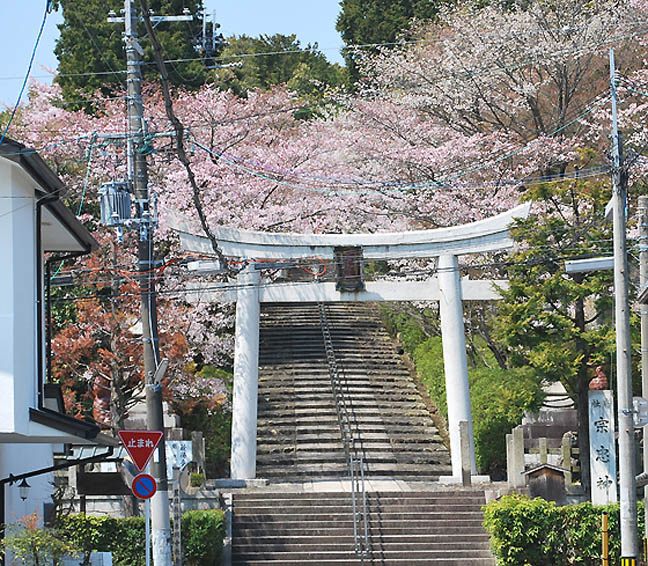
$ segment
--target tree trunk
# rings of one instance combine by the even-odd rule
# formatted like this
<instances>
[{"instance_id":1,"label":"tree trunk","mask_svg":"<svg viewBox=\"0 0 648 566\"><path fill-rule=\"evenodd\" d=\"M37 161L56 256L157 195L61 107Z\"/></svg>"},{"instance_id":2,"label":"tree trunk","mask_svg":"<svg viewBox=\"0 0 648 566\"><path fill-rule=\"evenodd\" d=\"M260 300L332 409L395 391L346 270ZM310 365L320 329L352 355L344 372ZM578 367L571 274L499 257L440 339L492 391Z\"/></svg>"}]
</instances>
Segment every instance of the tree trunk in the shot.
<instances>
[{"instance_id":1,"label":"tree trunk","mask_svg":"<svg viewBox=\"0 0 648 566\"><path fill-rule=\"evenodd\" d=\"M578 390L577 401L579 458L581 469L581 482L586 498L590 500L590 484L589 431L589 401L588 397L589 385L587 370L590 358L586 343L579 337L577 340L577 348L583 355L578 373L577 392ZM583 299L578 299L575 304L575 323L580 332L580 337L586 331L585 317L585 308ZM582 275L578 275L573 278L579 285L582 281Z\"/></svg>"},{"instance_id":2,"label":"tree trunk","mask_svg":"<svg viewBox=\"0 0 648 566\"><path fill-rule=\"evenodd\" d=\"M590 500L590 490L591 480L590 476L589 437L589 423L588 386L587 380L583 380L579 389L577 404L578 418L578 444L580 453L579 458L581 470L581 483L586 498Z\"/></svg>"}]
</instances>

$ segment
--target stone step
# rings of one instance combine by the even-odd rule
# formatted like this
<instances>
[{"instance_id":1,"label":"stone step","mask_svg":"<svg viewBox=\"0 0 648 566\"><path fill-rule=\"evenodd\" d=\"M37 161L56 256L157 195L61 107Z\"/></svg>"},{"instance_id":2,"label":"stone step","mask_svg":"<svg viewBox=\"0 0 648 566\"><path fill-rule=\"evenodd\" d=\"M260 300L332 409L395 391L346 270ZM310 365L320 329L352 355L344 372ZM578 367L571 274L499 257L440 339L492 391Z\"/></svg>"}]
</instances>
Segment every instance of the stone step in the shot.
<instances>
[{"instance_id":1,"label":"stone step","mask_svg":"<svg viewBox=\"0 0 648 566\"><path fill-rule=\"evenodd\" d=\"M373 553L378 553L382 556L401 552L426 552L428 556L457 556L463 554L464 557L473 556L488 557L490 553L488 539L480 541L470 540L463 544L458 541L421 540L381 541L377 536L375 540L370 541L370 547ZM240 556L278 554L297 553L309 553L311 556L316 553L333 555L346 546L348 551L354 551L354 536L339 541L323 542L318 539L292 542L281 539L277 541L263 540L263 551L258 550L260 545L254 544L233 544L232 549Z\"/></svg>"},{"instance_id":2,"label":"stone step","mask_svg":"<svg viewBox=\"0 0 648 566\"><path fill-rule=\"evenodd\" d=\"M432 430L437 430L430 425L429 413L422 416L388 415L384 414L377 415L363 415L362 422L366 424L374 423L375 425L382 424L393 427L399 427L406 430L416 426L423 425ZM296 416L289 414L279 417L272 417L260 418L258 424L283 426L294 425L294 428L307 428L318 423L322 420L320 415L302 415Z\"/></svg>"},{"instance_id":3,"label":"stone step","mask_svg":"<svg viewBox=\"0 0 648 566\"><path fill-rule=\"evenodd\" d=\"M434 491L379 492L367 492L366 499L369 504L383 504L387 505L396 504L416 504L422 502L432 505L441 504L466 504L485 505L484 493L479 490L466 489L466 490L439 489ZM255 504L270 501L275 505L310 505L318 507L323 504L340 505L351 502L351 493L338 491L334 492L296 492L274 491L237 492L234 499L234 505L250 503Z\"/></svg>"},{"instance_id":4,"label":"stone step","mask_svg":"<svg viewBox=\"0 0 648 566\"><path fill-rule=\"evenodd\" d=\"M449 514L446 518L451 524L452 520L469 519L469 514L474 514L477 519L481 514L483 502L465 501L456 502L421 498L417 500L391 500L391 502L371 500L366 503L369 514L380 513L380 519L383 523L396 520L401 521L403 516L411 517L413 513L420 514L420 517L430 520L440 517L444 514ZM326 501L318 500L316 506L309 500L290 500L290 510L292 516L302 514L315 517L314 513L324 515L329 514L334 515L336 520L352 513L352 500L350 494L345 501L334 500ZM272 524L289 518L284 509L277 508L277 502L281 501L285 504L287 500L248 500L237 502L233 509L237 520L246 516L277 515Z\"/></svg>"},{"instance_id":5,"label":"stone step","mask_svg":"<svg viewBox=\"0 0 648 566\"><path fill-rule=\"evenodd\" d=\"M337 434L332 432L323 432L321 433L314 432L310 433L301 433L299 439L304 442L335 441L342 440L339 431ZM361 428L361 442L368 442L373 440L377 440L383 442L389 442L392 435L388 435L386 431L380 432L363 432ZM430 437L424 434L418 435L412 434L409 436L403 438L411 443L414 438L418 438L422 442L430 441L433 437ZM279 437L278 433L273 435L270 431L269 434L262 434L261 437L264 441L268 436L273 437Z\"/></svg>"},{"instance_id":6,"label":"stone step","mask_svg":"<svg viewBox=\"0 0 648 566\"><path fill-rule=\"evenodd\" d=\"M258 417L258 476L280 479L306 477L344 477L347 473L345 457L338 420L338 410L334 401L321 326L319 307L315 304L274 304L262 306L261 346ZM341 374L355 432L367 459L368 474L379 477L387 476L433 478L450 473L449 458L427 408L413 382L410 373L382 324L374 305L327 305L326 310L332 344Z\"/></svg>"},{"instance_id":7,"label":"stone step","mask_svg":"<svg viewBox=\"0 0 648 566\"><path fill-rule=\"evenodd\" d=\"M250 565L250 561L267 560L280 561L283 565L289 561L298 561L302 564L320 563L324 560L348 560L349 556L353 556L353 548L342 550L337 547L320 551L310 551L306 546L302 552L263 551L242 553L236 553L236 562L234 559L232 564L243 563ZM473 558L491 559L490 564L494 564L489 549L469 549L439 550L417 549L407 551L408 561L413 558L427 561L437 560L444 564L449 564L448 559L452 558L453 560ZM380 550L380 558L384 563L393 558L402 558L404 549L395 550Z\"/></svg>"},{"instance_id":8,"label":"stone step","mask_svg":"<svg viewBox=\"0 0 648 566\"><path fill-rule=\"evenodd\" d=\"M344 387L343 394L347 400L347 404L351 406L370 403L381 403L385 405L392 405L396 403L400 406L407 403L418 406L425 406L419 395L414 390L395 392L373 391L360 388ZM332 392L324 390L319 392L305 392L292 399L286 399L289 390L284 389L277 391L260 392L259 401L272 404L293 404L301 406L320 405L335 403ZM297 393L293 389L293 395Z\"/></svg>"},{"instance_id":9,"label":"stone step","mask_svg":"<svg viewBox=\"0 0 648 566\"><path fill-rule=\"evenodd\" d=\"M450 459L446 454L430 455L419 453L403 453L366 451L364 455L364 461L370 471L377 466L402 465L409 469L414 466L431 466L450 463ZM285 453L276 453L272 454L264 453L258 455L257 460L258 465L288 465L292 466L307 465L314 465L320 463L346 463L347 459L344 451L332 452L303 453L299 451L291 454Z\"/></svg>"},{"instance_id":10,"label":"stone step","mask_svg":"<svg viewBox=\"0 0 648 566\"><path fill-rule=\"evenodd\" d=\"M371 406L359 407L354 408L354 411L358 416L366 414L372 415L370 414L380 415L388 412L398 414L400 409L404 409L405 414L408 416L416 416L428 414L427 410L423 404L412 408L410 408L402 404L392 410L388 407ZM303 415L312 414L312 411L307 408L299 408L295 407L295 415ZM325 411L324 414L328 414Z\"/></svg>"},{"instance_id":11,"label":"stone step","mask_svg":"<svg viewBox=\"0 0 648 566\"><path fill-rule=\"evenodd\" d=\"M390 558L368 559L351 556L343 559L308 560L306 563L303 558L291 559L282 558L277 560L273 559L256 560L248 558L242 561L233 560L232 566L271 566L275 565L296 566L300 566L307 564L310 566L346 566L359 565L368 566L369 564L383 566L480 566L495 566L496 563L494 558L470 558L472 559L460 558L456 559L450 558Z\"/></svg>"},{"instance_id":12,"label":"stone step","mask_svg":"<svg viewBox=\"0 0 648 566\"><path fill-rule=\"evenodd\" d=\"M354 398L352 401L347 403L347 410L354 412L362 411L380 413L382 409L399 412L416 409L425 411L426 407L423 402L417 402L410 400L393 400L379 404L375 398ZM295 412L314 411L336 411L336 405L334 401L299 400L294 402L293 408ZM259 399L259 407L269 411L286 409L286 404L284 400L278 399L274 401Z\"/></svg>"},{"instance_id":13,"label":"stone step","mask_svg":"<svg viewBox=\"0 0 648 566\"><path fill-rule=\"evenodd\" d=\"M394 550L397 545L419 545L423 543L439 547L458 547L464 545L477 545L481 548L488 547L491 538L485 533L456 533L448 534L442 531L436 534L426 533L402 533L398 535L386 535L382 531L374 533L369 531L371 546L374 550L381 547L391 546ZM299 535L291 533L277 538L270 535L257 536L238 536L234 546L238 549L251 548L262 542L267 547L282 544L287 551L292 546L308 543L316 537L312 535ZM354 543L354 537L347 532L343 535L337 535L325 534L316 536L317 545L343 544Z\"/></svg>"},{"instance_id":14,"label":"stone step","mask_svg":"<svg viewBox=\"0 0 648 566\"><path fill-rule=\"evenodd\" d=\"M284 558L278 559L266 559L258 560L247 558L241 561L233 559L232 566L271 566L275 565L296 566L301 566L305 564L309 566L351 566L356 564L366 566L372 564L383 566L488 566L495 566L496 563L494 558L472 558L468 559L464 558L408 558L380 558L378 562L373 559L368 559L351 556L346 558L340 559L308 560L306 563L303 558L289 559Z\"/></svg>"},{"instance_id":15,"label":"stone step","mask_svg":"<svg viewBox=\"0 0 648 566\"><path fill-rule=\"evenodd\" d=\"M402 453L425 454L434 453L447 454L447 451L441 443L421 446L415 443L400 443L387 442L380 440L371 441L363 440L362 446L365 450L374 452L378 451L387 450ZM277 442L264 446L257 451L259 454L283 452L294 450L296 445L298 445L298 450L303 452L314 451L321 451L337 447L342 448L343 442L335 440L328 442L324 442L320 441L314 442L305 441L297 437L293 443L286 441L285 443Z\"/></svg>"},{"instance_id":16,"label":"stone step","mask_svg":"<svg viewBox=\"0 0 648 566\"><path fill-rule=\"evenodd\" d=\"M416 464L402 462L404 463L374 463L368 464L368 473L384 476L394 475L394 477L411 476L417 473L421 473L421 479L427 479L441 475L451 475L451 471L447 464ZM324 478L329 472L344 476L348 474L346 462L337 463L333 462L328 463L294 464L288 468L284 466L265 465L259 473L259 477L276 477L284 474L294 477L308 475L315 477L320 473Z\"/></svg>"},{"instance_id":17,"label":"stone step","mask_svg":"<svg viewBox=\"0 0 648 566\"><path fill-rule=\"evenodd\" d=\"M425 444L429 444L432 450L440 449L441 440L439 436L426 433L423 431L419 433L411 430L401 433L385 429L379 432L368 433L360 426L360 443L369 446L373 442L390 442L393 447L408 443L417 443L421 450L425 449ZM327 443L342 441L340 432L332 427L323 429L320 433L316 427L311 432L300 432L298 437L293 430L285 430L268 428L260 429L258 434L260 441L276 444L278 442L284 443L292 440L304 443L319 442ZM379 430L374 427L367 430Z\"/></svg>"},{"instance_id":18,"label":"stone step","mask_svg":"<svg viewBox=\"0 0 648 566\"><path fill-rule=\"evenodd\" d=\"M299 360L277 361L273 363L260 363L259 367L261 370L278 374L285 372L296 379L329 379L328 367L327 362L323 359L314 361L304 360ZM381 376L387 378L390 376L403 377L409 377L410 374L408 370L397 364L386 364L368 360L365 365L358 364L353 367L344 367L344 374L350 379L364 376L367 377L367 371L372 376Z\"/></svg>"},{"instance_id":19,"label":"stone step","mask_svg":"<svg viewBox=\"0 0 648 566\"><path fill-rule=\"evenodd\" d=\"M282 536L286 537L303 536L318 537L322 536L341 537L348 536L353 528L353 521L350 519L345 521L337 521L334 526L328 523L305 525L302 521L286 522L275 525L261 525L255 522L235 521L234 526L237 537L246 538L253 537L257 538ZM483 532L482 519L466 520L458 520L450 522L443 521L443 526L439 526L438 519L427 520L423 517L414 525L379 525L375 522L370 523L370 534L379 533L380 536L409 535L442 535L451 537L456 536L489 536Z\"/></svg>"},{"instance_id":20,"label":"stone step","mask_svg":"<svg viewBox=\"0 0 648 566\"><path fill-rule=\"evenodd\" d=\"M402 390L394 390L372 389L364 387L346 387L342 390L346 396L352 396L348 404L353 405L359 402L368 402L388 404L408 402L414 404L423 404L420 397L414 389ZM294 388L282 388L266 391L260 390L259 401L271 403L291 403L302 405L317 403L329 403L334 402L332 391L322 388L318 391L304 389L300 392ZM291 394L296 397L292 399L286 399L286 395Z\"/></svg>"}]
</instances>

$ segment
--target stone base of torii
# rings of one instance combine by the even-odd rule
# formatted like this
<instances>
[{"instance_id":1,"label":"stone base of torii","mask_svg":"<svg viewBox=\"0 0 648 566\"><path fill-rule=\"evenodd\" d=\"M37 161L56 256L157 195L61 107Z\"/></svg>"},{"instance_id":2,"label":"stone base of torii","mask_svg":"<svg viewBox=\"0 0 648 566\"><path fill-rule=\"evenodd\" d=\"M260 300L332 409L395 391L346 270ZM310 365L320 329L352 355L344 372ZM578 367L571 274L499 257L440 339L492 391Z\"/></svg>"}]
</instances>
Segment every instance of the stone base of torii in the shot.
<instances>
[{"instance_id":1,"label":"stone base of torii","mask_svg":"<svg viewBox=\"0 0 648 566\"><path fill-rule=\"evenodd\" d=\"M238 274L236 286L224 285L222 290L210 285L191 285L186 299L195 302L236 301L236 313L231 462L231 478L243 480L256 478L257 407L260 304L264 302L400 301L439 301L448 411L448 422L453 478L461 482L462 470L469 469L476 475L474 443L462 303L466 300L496 300L500 298L497 289L506 287L506 282L460 279L458 256L500 250L513 246L507 230L514 219L526 217L530 205L523 205L497 216L457 227L400 233L357 234L353 235L327 234L312 235L247 232L225 228L215 229L215 235L224 256L244 259L248 266ZM334 282L278 284L263 283L255 260L297 260L309 258L334 259L338 249L358 249L363 259L410 258L437 257L436 277L423 281L373 281L364 283L361 290L351 291L338 290ZM170 226L180 234L181 245L188 251L204 254L213 253L210 242L195 226L179 218L174 218ZM470 463L462 461L460 425L463 420L468 423Z\"/></svg>"}]
</instances>

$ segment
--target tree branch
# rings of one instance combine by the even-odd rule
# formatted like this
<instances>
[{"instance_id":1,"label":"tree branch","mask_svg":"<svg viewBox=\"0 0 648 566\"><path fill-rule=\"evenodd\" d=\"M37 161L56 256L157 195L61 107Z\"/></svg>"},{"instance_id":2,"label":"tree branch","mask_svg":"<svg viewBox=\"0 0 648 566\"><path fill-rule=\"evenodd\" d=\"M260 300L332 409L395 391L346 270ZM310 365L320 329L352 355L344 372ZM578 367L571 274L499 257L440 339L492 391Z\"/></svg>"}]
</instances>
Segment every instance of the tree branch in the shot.
<instances>
[{"instance_id":1,"label":"tree branch","mask_svg":"<svg viewBox=\"0 0 648 566\"><path fill-rule=\"evenodd\" d=\"M155 61L160 73L160 81L166 114L173 126L175 132L176 146L176 154L185 169L192 188L192 199L200 220L201 226L211 243L213 250L217 255L223 267L229 269L228 264L219 247L215 236L209 228L204 210L200 198L200 191L184 147L184 126L175 114L170 92L168 71L164 62L161 45L158 40L150 20L149 11L147 0L139 0L142 15L147 33L151 41Z\"/></svg>"}]
</instances>

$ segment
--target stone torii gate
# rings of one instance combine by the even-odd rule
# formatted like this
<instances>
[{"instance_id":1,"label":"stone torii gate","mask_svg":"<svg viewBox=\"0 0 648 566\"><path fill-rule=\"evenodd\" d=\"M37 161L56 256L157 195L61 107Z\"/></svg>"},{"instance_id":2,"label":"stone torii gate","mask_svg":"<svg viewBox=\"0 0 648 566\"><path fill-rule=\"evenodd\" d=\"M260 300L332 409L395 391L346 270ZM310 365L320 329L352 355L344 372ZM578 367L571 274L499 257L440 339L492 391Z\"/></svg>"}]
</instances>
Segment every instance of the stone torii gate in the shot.
<instances>
[{"instance_id":1,"label":"stone torii gate","mask_svg":"<svg viewBox=\"0 0 648 566\"><path fill-rule=\"evenodd\" d=\"M460 421L468 422L470 449L470 468L474 475L476 470L462 300L496 300L500 298L495 286L506 287L506 281L471 280L459 276L458 256L502 250L512 246L508 228L514 219L527 217L530 205L524 204L494 217L468 224L453 227L411 232L364 234L300 234L252 232L226 228L215 228L214 233L224 256L249 259L248 266L238 274L236 288L224 284L222 291L212 285L195 284L188 287L187 300L198 302L236 301L236 311L231 466L231 479L253 479L256 475L256 453L260 304L265 302L404 301L439 301L448 412L448 421L453 477L459 479L462 474L462 458L460 434ZM342 289L334 282L301 282L261 285L261 277L255 261L339 258L340 250L354 249L363 259L426 258L437 257L437 275L424 281L367 281L351 291ZM181 245L187 251L211 255L213 251L210 241L194 223L175 217L170 221L170 227L179 233Z\"/></svg>"}]
</instances>

